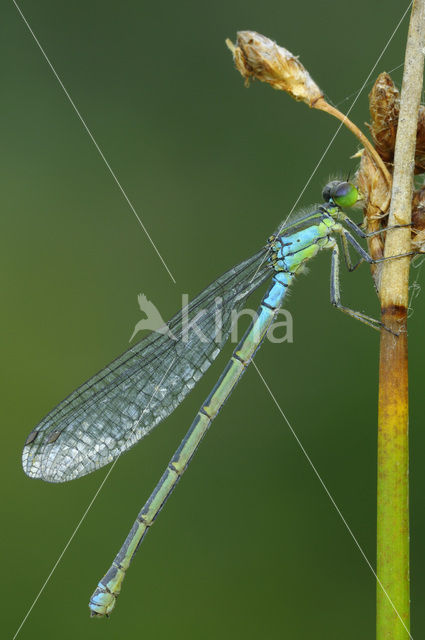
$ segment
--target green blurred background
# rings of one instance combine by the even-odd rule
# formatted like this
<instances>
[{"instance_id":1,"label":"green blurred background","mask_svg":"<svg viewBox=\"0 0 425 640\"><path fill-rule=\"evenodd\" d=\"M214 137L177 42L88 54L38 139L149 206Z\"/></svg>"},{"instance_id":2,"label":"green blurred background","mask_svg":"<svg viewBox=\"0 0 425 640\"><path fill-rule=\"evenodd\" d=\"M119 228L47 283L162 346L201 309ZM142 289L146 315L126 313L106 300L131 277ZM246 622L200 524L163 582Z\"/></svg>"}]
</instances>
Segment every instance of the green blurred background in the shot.
<instances>
[{"instance_id":1,"label":"green blurred background","mask_svg":"<svg viewBox=\"0 0 425 640\"><path fill-rule=\"evenodd\" d=\"M173 284L106 168L13 4L5 6L2 23L2 222L2 423L2 637L12 637L105 475L106 469L63 486L27 479L20 466L21 449L28 432L58 401L123 350L140 315L136 295L142 290L167 319L179 308L181 291L195 294L223 271L256 251L292 206L338 126L334 120L258 83L246 90L223 41L240 29L256 29L298 54L331 101L346 111L390 36L407 5L391 0L382 8L379 3L246 1L184 2L25 2L23 11L175 277ZM375 580L254 370L249 371L211 430L189 470L144 543L127 578L116 610L109 621L89 620L88 598L121 544L139 508L152 489L230 353L228 349L178 410L144 442L121 458L19 634L21 638L181 638L345 638L374 638ZM375 552L376 430L378 334L336 312L329 304L329 255L318 257L308 278L300 277L288 304L294 318L294 344L264 345L256 362L372 563ZM410 325L411 391L412 634L425 635L425 491L423 385L425 295L418 296ZM345 174L357 166L349 158L358 145L350 134L342 130L301 199L302 206L319 200L322 186L334 172ZM376 316L378 308L367 266L343 280L344 302ZM373 75L402 64L407 21L403 23ZM351 116L361 126L368 118L367 85ZM392 75L400 83L401 68Z\"/></svg>"}]
</instances>

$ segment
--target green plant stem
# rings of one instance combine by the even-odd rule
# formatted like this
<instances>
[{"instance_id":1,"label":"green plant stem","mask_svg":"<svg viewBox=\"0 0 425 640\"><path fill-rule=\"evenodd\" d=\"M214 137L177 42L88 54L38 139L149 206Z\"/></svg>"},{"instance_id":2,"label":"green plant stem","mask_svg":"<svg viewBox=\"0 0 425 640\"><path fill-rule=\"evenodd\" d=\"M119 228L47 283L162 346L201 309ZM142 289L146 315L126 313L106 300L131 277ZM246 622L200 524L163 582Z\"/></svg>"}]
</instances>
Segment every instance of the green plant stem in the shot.
<instances>
[{"instance_id":1,"label":"green plant stem","mask_svg":"<svg viewBox=\"0 0 425 640\"><path fill-rule=\"evenodd\" d=\"M406 640L410 637L409 542L408 422L408 372L407 327L408 291L410 258L401 258L396 260L389 260L383 264L380 294L383 324L399 336L382 329L381 338L378 424L377 562L377 640ZM399 120L395 150L392 196L388 226L409 224L411 220L411 205L418 108L422 89L425 37L425 0L417 0L413 4L407 41ZM402 228L387 232L384 257L399 255L411 251L410 228Z\"/></svg>"}]
</instances>

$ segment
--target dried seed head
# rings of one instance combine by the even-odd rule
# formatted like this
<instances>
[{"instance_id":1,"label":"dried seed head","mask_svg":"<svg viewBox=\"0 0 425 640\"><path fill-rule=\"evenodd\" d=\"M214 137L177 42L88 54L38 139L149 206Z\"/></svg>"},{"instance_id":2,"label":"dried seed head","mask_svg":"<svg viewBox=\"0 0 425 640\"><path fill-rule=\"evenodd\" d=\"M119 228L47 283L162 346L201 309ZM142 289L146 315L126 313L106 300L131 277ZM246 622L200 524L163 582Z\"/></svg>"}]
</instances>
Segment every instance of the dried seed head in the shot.
<instances>
[{"instance_id":1,"label":"dried seed head","mask_svg":"<svg viewBox=\"0 0 425 640\"><path fill-rule=\"evenodd\" d=\"M389 162L393 161L396 136L399 114L399 103L400 105L399 93L388 73L381 73L378 77L369 95L369 104L371 119L370 129L376 148L384 161Z\"/></svg>"},{"instance_id":2,"label":"dried seed head","mask_svg":"<svg viewBox=\"0 0 425 640\"><path fill-rule=\"evenodd\" d=\"M360 167L357 173L355 182L363 197L364 205L364 214L367 225L367 231L372 232L380 230L384 211L388 208L389 196L389 189L388 184L381 172L371 158L368 153L362 153L361 158ZM375 259L381 259L384 254L383 237L379 234L367 239L369 254ZM381 264L372 264L371 269L377 291L380 289Z\"/></svg>"},{"instance_id":3,"label":"dried seed head","mask_svg":"<svg viewBox=\"0 0 425 640\"><path fill-rule=\"evenodd\" d=\"M245 79L245 84L248 85L251 77L269 83L273 88L285 91L298 101L303 101L311 107L325 112L339 119L360 141L380 169L388 184L391 185L391 176L382 159L369 140L351 120L330 104L323 98L323 93L297 58L290 52L264 36L252 31L240 31L237 35L237 45L233 44L230 40L226 40L226 44L232 52L237 68Z\"/></svg>"},{"instance_id":4,"label":"dried seed head","mask_svg":"<svg viewBox=\"0 0 425 640\"><path fill-rule=\"evenodd\" d=\"M369 126L374 142L376 148L383 160L388 163L393 163L396 136L398 124L400 101L399 92L388 73L381 73L378 77L369 95L369 103L371 118L371 124ZM415 173L417 174L425 172L425 106L421 105L419 111L418 118L417 135L415 157Z\"/></svg>"},{"instance_id":5,"label":"dried seed head","mask_svg":"<svg viewBox=\"0 0 425 640\"><path fill-rule=\"evenodd\" d=\"M361 158L360 167L356 175L356 185L362 194L365 206L365 215L368 220L368 226L369 230L378 230L379 226L379 220L383 218L388 208L390 194L388 185L381 172L376 166L368 154L362 153ZM375 221L378 225L373 229L371 227Z\"/></svg>"},{"instance_id":6,"label":"dried seed head","mask_svg":"<svg viewBox=\"0 0 425 640\"><path fill-rule=\"evenodd\" d=\"M236 67L244 78L247 86L251 77L270 84L273 88L285 91L298 101L302 101L311 106L324 95L304 67L293 54L266 37L253 31L238 31L237 36L237 44L233 45L230 40L226 40L227 45L232 52Z\"/></svg>"}]
</instances>

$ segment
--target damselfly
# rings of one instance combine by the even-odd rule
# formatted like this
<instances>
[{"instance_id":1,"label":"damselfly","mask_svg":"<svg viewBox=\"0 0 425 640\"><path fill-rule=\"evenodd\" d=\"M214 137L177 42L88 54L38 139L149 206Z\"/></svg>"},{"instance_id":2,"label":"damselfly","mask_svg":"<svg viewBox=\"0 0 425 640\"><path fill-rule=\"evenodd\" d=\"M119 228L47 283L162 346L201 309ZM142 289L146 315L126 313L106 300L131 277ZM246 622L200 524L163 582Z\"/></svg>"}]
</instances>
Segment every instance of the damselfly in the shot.
<instances>
[{"instance_id":1,"label":"damselfly","mask_svg":"<svg viewBox=\"0 0 425 640\"><path fill-rule=\"evenodd\" d=\"M340 245L348 268L352 272L361 261L374 262L352 234L364 238L375 234L367 234L342 211L358 202L359 194L355 186L348 182L332 181L323 190L324 203L306 214L286 221L258 253L228 271L209 286L167 324L166 331L154 332L131 348L81 386L49 413L28 436L23 453L23 468L29 476L52 482L64 482L87 474L111 462L145 436L179 405L216 358L229 336L235 311L242 308L249 295L267 280L272 280L254 319L234 351L220 378L200 409L190 428L151 495L139 513L129 534L107 573L99 583L90 601L91 616L109 615L113 608L127 569L141 541L180 479L208 429L241 377L270 328L294 278L312 258L325 248L331 251L331 303L347 314L376 329L381 327L380 321L341 305L339 278ZM221 300L221 321L218 327L216 320L216 298ZM352 264L349 250L350 244L361 260ZM198 331L189 331L188 326L195 321Z\"/></svg>"}]
</instances>

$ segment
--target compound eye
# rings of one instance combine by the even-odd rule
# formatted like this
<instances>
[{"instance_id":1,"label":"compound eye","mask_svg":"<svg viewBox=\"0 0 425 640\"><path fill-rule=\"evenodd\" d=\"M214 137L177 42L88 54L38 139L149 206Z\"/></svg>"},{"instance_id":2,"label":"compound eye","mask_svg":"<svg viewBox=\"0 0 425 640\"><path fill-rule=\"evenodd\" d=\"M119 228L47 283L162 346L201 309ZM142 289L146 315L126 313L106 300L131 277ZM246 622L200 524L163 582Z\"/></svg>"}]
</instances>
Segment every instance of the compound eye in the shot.
<instances>
[{"instance_id":1,"label":"compound eye","mask_svg":"<svg viewBox=\"0 0 425 640\"><path fill-rule=\"evenodd\" d=\"M349 195L350 195L353 188L353 187L350 183L346 182L341 182L336 185L335 186L332 192L332 197L335 201L337 200L344 199Z\"/></svg>"},{"instance_id":2,"label":"compound eye","mask_svg":"<svg viewBox=\"0 0 425 640\"><path fill-rule=\"evenodd\" d=\"M348 182L334 181L325 186L323 192L323 196L326 202L334 202L337 206L345 208L353 206L360 199L359 193L355 186Z\"/></svg>"}]
</instances>

